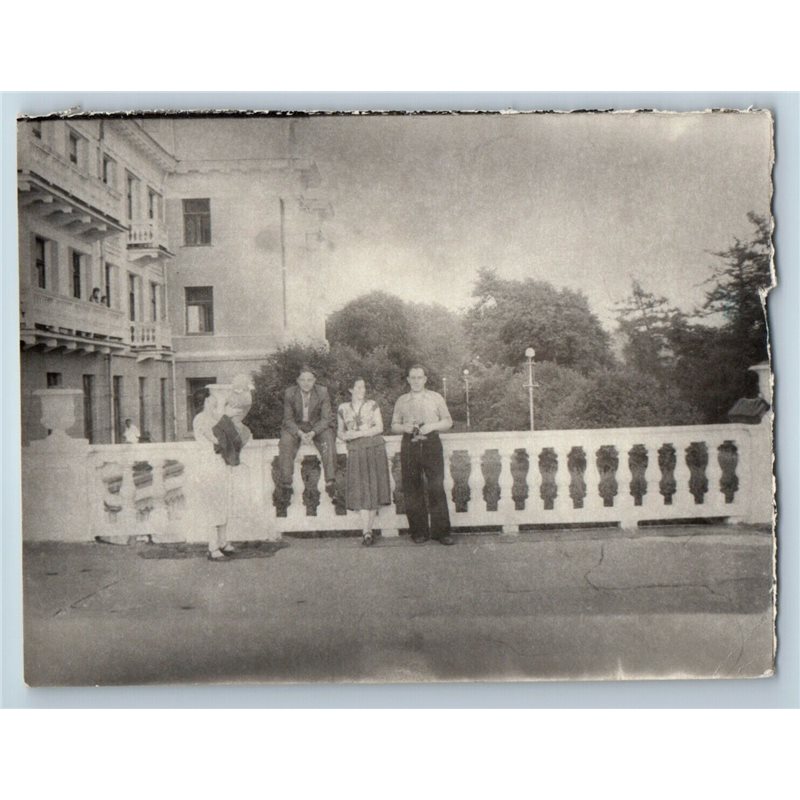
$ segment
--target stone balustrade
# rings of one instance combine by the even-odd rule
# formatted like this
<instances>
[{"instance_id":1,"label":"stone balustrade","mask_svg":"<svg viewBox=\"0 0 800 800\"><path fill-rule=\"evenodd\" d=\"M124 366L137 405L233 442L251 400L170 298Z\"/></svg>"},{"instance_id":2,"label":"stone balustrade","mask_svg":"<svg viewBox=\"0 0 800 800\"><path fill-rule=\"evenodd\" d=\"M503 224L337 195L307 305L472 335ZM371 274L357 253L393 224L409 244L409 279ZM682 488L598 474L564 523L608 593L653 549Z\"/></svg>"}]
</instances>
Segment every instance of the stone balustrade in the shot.
<instances>
[{"instance_id":1,"label":"stone balustrade","mask_svg":"<svg viewBox=\"0 0 800 800\"><path fill-rule=\"evenodd\" d=\"M442 435L445 457L445 487L454 528L489 528L509 534L536 527L608 524L632 527L644 522L706 518L755 523L772 522L772 479L769 423L758 425L734 424L699 426L526 432L458 433ZM91 446L84 444L65 453L51 452L44 441L23 451L25 539L87 541L95 537L148 536L157 541L203 541L208 533L199 514L199 487L195 470L199 445L194 442ZM325 490L315 448L303 446L298 453L291 499L276 487L277 440L255 440L244 447L241 465L234 468L233 513L229 534L233 540L275 539L288 532L358 530L358 516L345 510L346 447L339 442L336 490L329 496ZM377 525L386 537L406 528L399 457L400 437L388 436L387 447L394 503L380 512ZM69 496L48 481L48 474L63 474L66 467L77 477Z\"/></svg>"}]
</instances>

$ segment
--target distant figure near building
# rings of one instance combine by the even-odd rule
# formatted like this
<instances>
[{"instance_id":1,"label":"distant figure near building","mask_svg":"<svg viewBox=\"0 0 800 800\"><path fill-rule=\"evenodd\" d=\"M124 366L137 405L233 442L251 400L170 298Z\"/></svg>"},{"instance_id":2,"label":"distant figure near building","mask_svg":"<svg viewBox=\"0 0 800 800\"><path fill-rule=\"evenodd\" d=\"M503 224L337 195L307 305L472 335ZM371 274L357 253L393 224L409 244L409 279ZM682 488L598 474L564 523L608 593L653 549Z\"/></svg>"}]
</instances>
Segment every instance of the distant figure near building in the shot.
<instances>
[{"instance_id":1,"label":"distant figure near building","mask_svg":"<svg viewBox=\"0 0 800 800\"><path fill-rule=\"evenodd\" d=\"M140 442L141 433L137 426L133 424L131 418L126 418L125 423L125 427L123 433L123 437L126 443L134 444Z\"/></svg>"},{"instance_id":2,"label":"distant figure near building","mask_svg":"<svg viewBox=\"0 0 800 800\"><path fill-rule=\"evenodd\" d=\"M449 430L453 423L444 398L438 393L425 389L427 378L425 367L415 364L409 369L407 378L411 391L401 396L395 404L392 422L392 432L402 434L401 455L402 485L411 537L415 543L422 543L432 538L445 545L454 544L450 531L449 511L443 485L444 473L444 458L439 432ZM425 498L425 484L423 478L427 481L428 504Z\"/></svg>"},{"instance_id":3,"label":"distant figure near building","mask_svg":"<svg viewBox=\"0 0 800 800\"><path fill-rule=\"evenodd\" d=\"M314 444L321 456L327 491L332 494L335 478L335 435L333 429L334 419L328 390L323 386L316 385L316 376L310 368L303 367L297 379L297 385L287 388L284 397L284 412L280 438L278 459L280 483L285 492L291 491L295 457L301 444Z\"/></svg>"}]
</instances>

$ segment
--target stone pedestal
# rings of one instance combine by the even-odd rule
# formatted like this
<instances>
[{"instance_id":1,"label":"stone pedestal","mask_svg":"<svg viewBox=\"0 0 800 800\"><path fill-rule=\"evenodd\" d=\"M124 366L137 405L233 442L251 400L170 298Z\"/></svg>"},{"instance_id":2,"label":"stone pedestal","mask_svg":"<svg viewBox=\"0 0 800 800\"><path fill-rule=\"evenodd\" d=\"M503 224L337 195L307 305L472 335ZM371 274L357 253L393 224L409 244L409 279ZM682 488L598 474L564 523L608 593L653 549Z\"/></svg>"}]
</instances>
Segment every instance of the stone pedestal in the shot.
<instances>
[{"instance_id":1,"label":"stone pedestal","mask_svg":"<svg viewBox=\"0 0 800 800\"><path fill-rule=\"evenodd\" d=\"M88 440L69 437L66 431L76 422L78 410L82 410L82 391L73 389L46 389L34 391L34 395L40 399L42 406L41 424L49 430L47 438L33 441L22 452L23 513L22 522L24 540L90 541L91 535L86 468L89 445Z\"/></svg>"}]
</instances>

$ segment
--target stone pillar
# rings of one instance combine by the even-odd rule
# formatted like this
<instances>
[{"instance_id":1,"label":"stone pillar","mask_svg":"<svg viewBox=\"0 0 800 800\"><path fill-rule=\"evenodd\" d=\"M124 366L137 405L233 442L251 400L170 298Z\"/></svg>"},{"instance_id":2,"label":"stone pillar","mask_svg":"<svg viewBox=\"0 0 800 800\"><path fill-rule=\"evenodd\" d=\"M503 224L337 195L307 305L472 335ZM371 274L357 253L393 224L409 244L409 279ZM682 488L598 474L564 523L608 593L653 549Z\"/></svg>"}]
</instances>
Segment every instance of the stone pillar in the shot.
<instances>
[{"instance_id":1,"label":"stone pillar","mask_svg":"<svg viewBox=\"0 0 800 800\"><path fill-rule=\"evenodd\" d=\"M22 449L22 525L24 541L91 541L91 527L87 463L90 443L85 439L71 438L66 431L75 423L79 406L82 412L82 391L75 389L44 389L35 391L34 395L40 399L42 407L41 424L50 431L45 439L35 440Z\"/></svg>"},{"instance_id":2,"label":"stone pillar","mask_svg":"<svg viewBox=\"0 0 800 800\"><path fill-rule=\"evenodd\" d=\"M750 507L746 520L753 524L772 524L774 511L773 440L772 435L773 421L771 381L770 365L767 361L749 368L758 375L760 397L771 407L763 414L759 423L749 426L752 432L751 441L751 463L748 477L751 484Z\"/></svg>"}]
</instances>

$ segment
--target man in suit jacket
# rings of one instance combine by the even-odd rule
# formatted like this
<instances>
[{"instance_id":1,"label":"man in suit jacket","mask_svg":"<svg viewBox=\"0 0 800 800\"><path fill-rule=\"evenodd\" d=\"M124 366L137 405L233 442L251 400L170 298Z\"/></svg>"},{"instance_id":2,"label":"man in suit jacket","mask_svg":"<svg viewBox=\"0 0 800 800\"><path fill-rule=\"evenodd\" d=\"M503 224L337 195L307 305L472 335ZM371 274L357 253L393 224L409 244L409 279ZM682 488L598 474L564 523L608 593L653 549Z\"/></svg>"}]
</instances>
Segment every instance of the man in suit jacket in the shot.
<instances>
[{"instance_id":1,"label":"man in suit jacket","mask_svg":"<svg viewBox=\"0 0 800 800\"><path fill-rule=\"evenodd\" d=\"M295 457L301 444L314 444L320 453L327 489L331 492L335 479L336 457L335 435L333 430L334 418L329 394L325 387L316 385L316 378L312 370L307 367L303 367L297 379L297 384L287 389L284 395L284 410L278 457L280 482L284 489L291 489Z\"/></svg>"}]
</instances>

